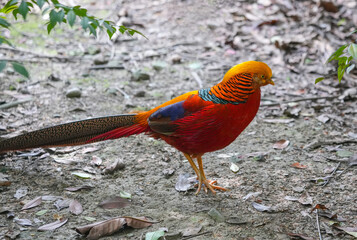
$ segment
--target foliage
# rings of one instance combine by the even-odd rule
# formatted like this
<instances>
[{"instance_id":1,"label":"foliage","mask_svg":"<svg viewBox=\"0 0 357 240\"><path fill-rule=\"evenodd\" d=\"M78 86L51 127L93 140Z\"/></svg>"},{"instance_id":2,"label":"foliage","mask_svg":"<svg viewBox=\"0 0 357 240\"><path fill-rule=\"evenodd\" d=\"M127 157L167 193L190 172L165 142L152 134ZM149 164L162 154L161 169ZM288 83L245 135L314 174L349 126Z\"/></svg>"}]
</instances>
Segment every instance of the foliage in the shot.
<instances>
[{"instance_id":1,"label":"foliage","mask_svg":"<svg viewBox=\"0 0 357 240\"><path fill-rule=\"evenodd\" d=\"M356 67L355 63L353 63L357 61L357 44L355 43L351 43L349 44L345 44L343 45L332 54L331 55L326 62L327 63L334 61L334 60L338 62L338 66L337 73L339 81L340 83L342 79L342 78L345 73L350 74L348 73ZM325 77L320 77L316 79L315 80L315 84L325 79L326 75ZM350 33L352 34L357 32L357 30Z\"/></svg>"},{"instance_id":2,"label":"foliage","mask_svg":"<svg viewBox=\"0 0 357 240\"><path fill-rule=\"evenodd\" d=\"M77 21L83 29L96 37L97 35L97 30L105 30L110 39L117 31L122 34L127 33L132 36L138 34L146 38L142 33L134 29L123 26L116 26L114 22L98 18L87 14L87 9L83 8L79 5L72 7L61 4L58 0L33 0L29 1L23 0L8 0L4 7L0 9L0 14L12 14L17 21L19 14L25 21L28 14L33 11L36 6L42 11L42 14L49 13L49 21L46 23L48 34L57 26L63 23L67 24L72 28ZM22 64L13 62L12 64L14 71L28 78L29 75L26 69ZM0 15L0 29L3 28L10 29L11 25L7 20L5 16ZM2 36L0 31L0 44L7 44L12 46L11 42L3 36ZM0 61L0 73L6 66L7 61Z\"/></svg>"}]
</instances>

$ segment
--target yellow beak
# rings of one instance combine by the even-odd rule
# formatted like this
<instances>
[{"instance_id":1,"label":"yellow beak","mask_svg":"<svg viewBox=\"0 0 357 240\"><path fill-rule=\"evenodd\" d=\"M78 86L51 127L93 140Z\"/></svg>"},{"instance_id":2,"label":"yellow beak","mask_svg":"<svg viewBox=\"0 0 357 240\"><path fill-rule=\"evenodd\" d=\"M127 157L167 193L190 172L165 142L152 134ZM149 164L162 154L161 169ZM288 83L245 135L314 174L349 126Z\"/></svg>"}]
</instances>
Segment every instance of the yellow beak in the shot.
<instances>
[{"instance_id":1,"label":"yellow beak","mask_svg":"<svg viewBox=\"0 0 357 240\"><path fill-rule=\"evenodd\" d=\"M275 85L275 84L271 78L270 77L267 81L268 84Z\"/></svg>"}]
</instances>

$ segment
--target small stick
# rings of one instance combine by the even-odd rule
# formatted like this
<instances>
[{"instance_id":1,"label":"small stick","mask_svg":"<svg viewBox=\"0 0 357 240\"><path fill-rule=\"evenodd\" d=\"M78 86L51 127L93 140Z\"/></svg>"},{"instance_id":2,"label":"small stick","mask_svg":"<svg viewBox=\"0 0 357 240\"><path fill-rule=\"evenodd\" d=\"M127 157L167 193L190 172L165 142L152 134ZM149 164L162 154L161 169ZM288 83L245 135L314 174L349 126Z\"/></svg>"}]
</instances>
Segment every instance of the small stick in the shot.
<instances>
[{"instance_id":1,"label":"small stick","mask_svg":"<svg viewBox=\"0 0 357 240\"><path fill-rule=\"evenodd\" d=\"M357 143L357 140L351 139L347 139L343 140L339 140L321 141L315 141L303 147L305 148L302 149L309 149L307 148L315 149L323 145L335 145L349 143Z\"/></svg>"},{"instance_id":2,"label":"small stick","mask_svg":"<svg viewBox=\"0 0 357 240\"><path fill-rule=\"evenodd\" d=\"M329 181L333 176L339 167L341 163L340 161L333 171L327 178L325 182L322 186L322 187L326 186L329 182Z\"/></svg>"},{"instance_id":3,"label":"small stick","mask_svg":"<svg viewBox=\"0 0 357 240\"><path fill-rule=\"evenodd\" d=\"M319 236L319 239L322 240L323 240L320 229L319 219L318 214L318 209L315 210L316 216L316 220L317 228Z\"/></svg>"},{"instance_id":4,"label":"small stick","mask_svg":"<svg viewBox=\"0 0 357 240\"><path fill-rule=\"evenodd\" d=\"M196 72L191 72L191 74L196 82L197 82L200 89L203 87L202 81Z\"/></svg>"},{"instance_id":5,"label":"small stick","mask_svg":"<svg viewBox=\"0 0 357 240\"><path fill-rule=\"evenodd\" d=\"M15 107L21 104L26 103L32 100L33 99L23 99L25 100L20 100L8 103L7 103L0 105L0 109L6 109L10 108Z\"/></svg>"},{"instance_id":6,"label":"small stick","mask_svg":"<svg viewBox=\"0 0 357 240\"><path fill-rule=\"evenodd\" d=\"M280 102L272 103L263 103L259 106L276 106L278 105L292 103L297 102L308 101L312 101L322 99L332 99L340 97L338 96L326 96L322 97L311 97L303 98L292 100Z\"/></svg>"}]
</instances>

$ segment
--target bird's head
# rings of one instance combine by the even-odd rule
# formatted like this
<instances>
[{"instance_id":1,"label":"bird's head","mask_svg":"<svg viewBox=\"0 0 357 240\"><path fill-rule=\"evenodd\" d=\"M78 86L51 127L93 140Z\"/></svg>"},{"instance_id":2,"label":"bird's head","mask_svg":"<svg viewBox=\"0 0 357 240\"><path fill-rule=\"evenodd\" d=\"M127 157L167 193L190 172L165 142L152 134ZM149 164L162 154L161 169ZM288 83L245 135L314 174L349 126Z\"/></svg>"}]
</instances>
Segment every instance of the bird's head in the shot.
<instances>
[{"instance_id":1,"label":"bird's head","mask_svg":"<svg viewBox=\"0 0 357 240\"><path fill-rule=\"evenodd\" d=\"M272 80L272 71L268 65L262 62L254 61L248 61L237 65L231 68L225 75L222 82L224 82L228 80L234 76L238 74L247 73L251 73L253 74L252 83L253 88L256 89L262 86L265 86L269 84L274 85L275 85L273 81Z\"/></svg>"}]
</instances>

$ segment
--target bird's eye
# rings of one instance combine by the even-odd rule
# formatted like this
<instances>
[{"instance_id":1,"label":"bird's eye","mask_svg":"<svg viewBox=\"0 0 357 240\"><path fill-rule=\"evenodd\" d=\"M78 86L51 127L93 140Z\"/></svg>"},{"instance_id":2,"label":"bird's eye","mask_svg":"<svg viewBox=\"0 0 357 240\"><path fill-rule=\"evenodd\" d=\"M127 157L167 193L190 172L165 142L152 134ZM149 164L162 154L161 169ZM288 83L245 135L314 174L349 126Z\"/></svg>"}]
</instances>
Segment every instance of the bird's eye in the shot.
<instances>
[{"instance_id":1,"label":"bird's eye","mask_svg":"<svg viewBox=\"0 0 357 240\"><path fill-rule=\"evenodd\" d=\"M260 77L263 79L266 77L263 75Z\"/></svg>"}]
</instances>

